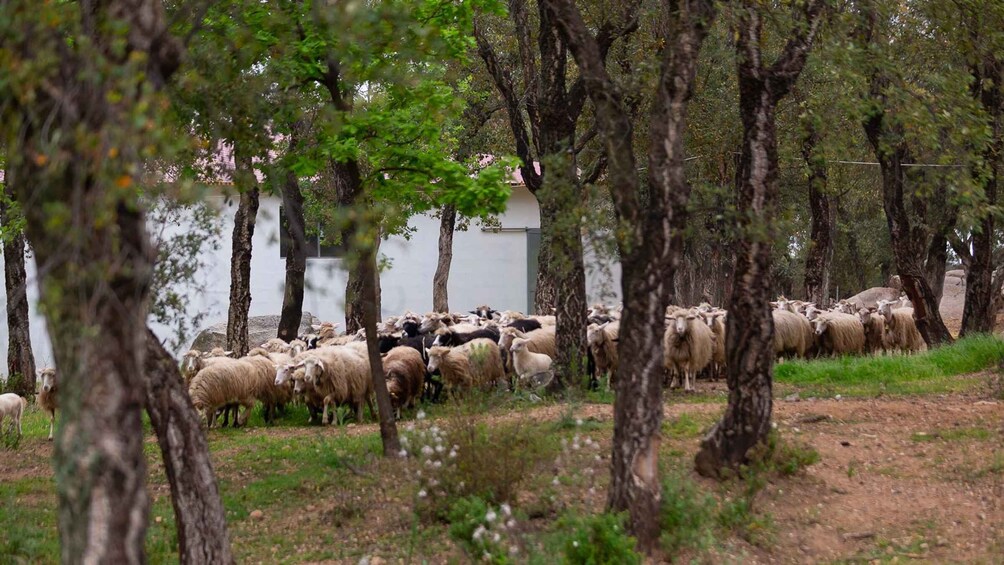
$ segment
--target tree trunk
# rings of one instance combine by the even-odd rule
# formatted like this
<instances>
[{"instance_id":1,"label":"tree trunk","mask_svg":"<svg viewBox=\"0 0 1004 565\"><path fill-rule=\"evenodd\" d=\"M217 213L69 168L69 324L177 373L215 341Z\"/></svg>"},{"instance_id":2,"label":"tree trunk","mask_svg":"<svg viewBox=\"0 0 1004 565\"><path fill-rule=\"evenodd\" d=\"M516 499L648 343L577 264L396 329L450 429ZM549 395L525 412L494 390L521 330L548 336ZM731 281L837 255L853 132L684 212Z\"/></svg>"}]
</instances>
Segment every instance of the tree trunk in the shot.
<instances>
[{"instance_id":1,"label":"tree trunk","mask_svg":"<svg viewBox=\"0 0 1004 565\"><path fill-rule=\"evenodd\" d=\"M880 69L876 68L871 73L869 94L874 107L863 122L863 127L880 167L884 207L897 271L906 294L913 304L917 328L929 347L953 342L952 337L940 316L938 301L924 273L923 264L925 257L924 238L918 236L920 230L910 220L904 201L906 190L906 170L902 165L911 161L912 157L904 140L902 127L889 122L885 113L886 103L885 91L889 82ZM868 7L868 27L864 41L872 42L877 29L877 14Z\"/></svg>"},{"instance_id":2,"label":"tree trunk","mask_svg":"<svg viewBox=\"0 0 1004 565\"><path fill-rule=\"evenodd\" d=\"M697 472L706 476L720 476L723 469L735 469L748 461L750 449L766 441L771 428L773 347L774 330L770 302L771 257L778 192L777 182L776 106L794 84L803 68L821 17L824 0L812 0L804 5L805 27L794 30L778 60L768 67L764 66L760 49L762 28L761 7L752 0L745 0L739 16L736 45L739 77L740 109L744 132L738 177L737 198L740 237L738 242L726 332L727 382L729 389L729 403L722 418L702 441L694 462Z\"/></svg>"},{"instance_id":3,"label":"tree trunk","mask_svg":"<svg viewBox=\"0 0 1004 565\"><path fill-rule=\"evenodd\" d=\"M225 513L213 470L206 438L179 373L177 363L163 347L155 335L147 328L145 369L146 383L146 409L158 439L171 492L176 521L180 560L184 564L220 563L225 564L234 562L228 537Z\"/></svg>"},{"instance_id":4,"label":"tree trunk","mask_svg":"<svg viewBox=\"0 0 1004 565\"><path fill-rule=\"evenodd\" d=\"M3 38L4 52L36 70L34 78L48 87L33 90L31 97L8 97L3 115L17 125L4 131L17 153L8 156L13 178L9 179L26 218L26 232L39 266L38 285L60 377L58 400L62 414L56 437L53 461L58 501L58 526L62 563L144 564L149 502L146 484L142 411L144 404L143 362L146 344L146 320L155 253L150 245L136 187L137 171L144 170L140 149L160 142L147 126L156 123L161 100L154 95L178 66L182 45L169 33L163 5L156 0L110 0L63 11L61 21L46 22L27 16L9 24L19 29ZM28 3L5 4L5 11L25 12Z\"/></svg>"},{"instance_id":5,"label":"tree trunk","mask_svg":"<svg viewBox=\"0 0 1004 565\"><path fill-rule=\"evenodd\" d=\"M804 281L805 300L817 304L820 308L824 308L829 294L830 270L832 261L835 230L834 219L834 209L826 192L827 174L825 160L815 151L821 136L809 118L807 125L807 131L802 141L802 155L808 169L808 192L811 221L809 250L806 257Z\"/></svg>"},{"instance_id":6,"label":"tree trunk","mask_svg":"<svg viewBox=\"0 0 1004 565\"><path fill-rule=\"evenodd\" d=\"M290 246L286 254L286 270L283 302L278 329L277 337L289 342L297 338L302 317L306 264L307 247L305 230L304 201L297 175L291 171L287 171L285 180L281 187L282 201L290 238Z\"/></svg>"},{"instance_id":7,"label":"tree trunk","mask_svg":"<svg viewBox=\"0 0 1004 565\"><path fill-rule=\"evenodd\" d=\"M365 311L364 298L366 284L365 280L366 274L362 268L349 269L345 297L345 316L347 333L354 333L365 326L364 315ZM376 319L380 319L380 285L378 268L374 267L372 271L374 275L374 301L376 305ZM375 245L374 255L378 257L380 240L378 235Z\"/></svg>"},{"instance_id":8,"label":"tree trunk","mask_svg":"<svg viewBox=\"0 0 1004 565\"><path fill-rule=\"evenodd\" d=\"M635 166L632 123L626 103L604 67L602 50L570 0L551 0L543 2L570 46L595 109L608 160L608 181L620 230L618 244L622 260L622 291L624 299L614 413L615 420L608 509L629 512L630 528L642 550L651 553L658 544L661 489L658 474L658 453L662 415L662 396L664 315L673 293L673 276L682 252L682 232L690 190L684 172L684 137L686 126L686 107L692 92L700 47L714 18L714 2L701 0L667 3L664 7L674 30L667 32L657 95L653 106L650 133L648 190L642 191ZM625 9L633 18L639 5L636 1Z\"/></svg>"},{"instance_id":9,"label":"tree trunk","mask_svg":"<svg viewBox=\"0 0 1004 565\"><path fill-rule=\"evenodd\" d=\"M259 204L259 190L254 174L250 157L235 157L235 180L238 186L243 188L235 216L232 241L231 278L227 332L227 348L237 357L244 356L249 350L249 338L248 317L252 298L250 289L251 275L252 244Z\"/></svg>"},{"instance_id":10,"label":"tree trunk","mask_svg":"<svg viewBox=\"0 0 1004 565\"><path fill-rule=\"evenodd\" d=\"M453 241L456 225L457 211L454 205L447 204L443 206L441 210L437 268L435 272L433 283L433 310L437 312L449 312L448 289L448 284L453 254Z\"/></svg>"},{"instance_id":11,"label":"tree trunk","mask_svg":"<svg viewBox=\"0 0 1004 565\"><path fill-rule=\"evenodd\" d=\"M378 304L376 286L378 276L376 263L378 234L373 244L361 250L357 269L361 274L360 278L362 282L361 297L368 355L376 400L384 455L388 457L397 457L401 449L394 414L385 380L379 348L377 330Z\"/></svg>"},{"instance_id":12,"label":"tree trunk","mask_svg":"<svg viewBox=\"0 0 1004 565\"><path fill-rule=\"evenodd\" d=\"M23 232L19 232L9 237L3 244L8 334L7 375L6 390L27 398L34 397L36 388L36 371L29 330L29 307L27 297L27 288L25 262L25 237ZM0 224L11 231L17 215L13 189L8 185L12 177L9 171L5 176L8 184L4 186L4 194L0 195Z\"/></svg>"},{"instance_id":13,"label":"tree trunk","mask_svg":"<svg viewBox=\"0 0 1004 565\"><path fill-rule=\"evenodd\" d=\"M936 303L940 305L943 294L944 283L948 256L948 241L946 233L941 232L932 234L932 239L928 249L927 256L924 265L924 273L930 287Z\"/></svg>"},{"instance_id":14,"label":"tree trunk","mask_svg":"<svg viewBox=\"0 0 1004 565\"><path fill-rule=\"evenodd\" d=\"M993 261L993 252L996 239L996 225L994 213L987 211L980 222L979 230L974 230L971 261L967 272L965 300L960 337L975 333L992 333L996 321L998 300L994 300ZM978 99L990 118L991 126L991 140L983 155L988 171L973 170L972 175L978 184L982 182L986 204L991 209L997 205L997 188L1000 170L1000 160L1004 150L1004 96L1001 85L1004 80L1004 62L991 55L986 55L986 60L972 66L971 73L974 79L971 91L974 98Z\"/></svg>"}]
</instances>

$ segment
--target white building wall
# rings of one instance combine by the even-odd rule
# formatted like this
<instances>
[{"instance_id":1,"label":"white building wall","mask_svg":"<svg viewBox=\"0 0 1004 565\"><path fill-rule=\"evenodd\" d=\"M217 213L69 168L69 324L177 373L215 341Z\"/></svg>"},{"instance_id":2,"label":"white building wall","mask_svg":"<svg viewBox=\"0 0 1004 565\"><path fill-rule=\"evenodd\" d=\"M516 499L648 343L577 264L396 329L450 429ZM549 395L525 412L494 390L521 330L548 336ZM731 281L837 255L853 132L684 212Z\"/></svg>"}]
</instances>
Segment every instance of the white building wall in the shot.
<instances>
[{"instance_id":1,"label":"white building wall","mask_svg":"<svg viewBox=\"0 0 1004 565\"><path fill-rule=\"evenodd\" d=\"M453 259L449 285L450 306L454 310L468 310L484 303L500 310L509 309L525 311L527 307L527 253L526 230L540 227L536 199L522 186L515 186L506 212L499 217L503 231L485 231L474 221L467 231L455 233ZM411 218L410 225L415 228L409 239L396 236L382 242L380 253L390 261L390 268L381 273L383 316L395 315L409 310L423 313L432 309L432 281L437 262L439 219L422 215ZM285 263L279 251L279 197L261 198L254 238L251 272L252 296L250 315L278 315L282 306ZM229 293L232 222L237 202L226 202L223 196L211 196L208 200L220 210L223 223L220 245L198 276L205 290L190 298L190 313L205 312L206 325L226 321ZM308 258L303 309L324 320L344 322L344 291L347 275L341 258ZM600 260L587 250L587 290L590 302L613 302L619 294L619 263ZM32 342L39 367L53 364L51 349L43 318L37 312L38 295L34 259L28 259L28 271ZM1 368L6 366L6 324L0 324L4 347L0 347ZM168 335L168 329L153 324L154 331L163 337Z\"/></svg>"}]
</instances>

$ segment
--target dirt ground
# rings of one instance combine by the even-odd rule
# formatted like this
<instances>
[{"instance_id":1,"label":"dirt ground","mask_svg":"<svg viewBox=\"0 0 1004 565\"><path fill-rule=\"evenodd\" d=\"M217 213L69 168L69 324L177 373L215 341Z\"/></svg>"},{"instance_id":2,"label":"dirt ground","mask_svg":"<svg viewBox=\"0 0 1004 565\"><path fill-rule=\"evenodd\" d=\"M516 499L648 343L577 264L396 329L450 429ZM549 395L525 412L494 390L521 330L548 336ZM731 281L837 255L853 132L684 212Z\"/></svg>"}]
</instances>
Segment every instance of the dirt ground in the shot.
<instances>
[{"instance_id":1,"label":"dirt ground","mask_svg":"<svg viewBox=\"0 0 1004 565\"><path fill-rule=\"evenodd\" d=\"M783 436L810 445L820 453L821 460L793 478L773 480L758 496L757 506L771 517L776 532L768 546L755 546L738 539L729 543L725 552L703 557L712 561L779 563L856 562L914 560L929 562L1004 563L1004 403L976 393L889 399L776 400L774 420ZM51 443L35 439L24 444L18 458L0 457L0 482L50 475ZM366 524L407 532L411 522L405 517L408 501L389 494L382 505L379 484L375 484L367 508ZM359 544L367 554L393 556L394 552L359 521L333 527L328 519L326 528L342 528L332 535ZM670 399L665 412L667 423L686 415L702 423L714 421L725 406L719 403L677 403ZM280 535L293 525L289 515L233 525L234 537ZM544 406L526 411L487 416L496 421L519 419L556 421L568 411L565 406ZM329 517L343 505L347 493L330 489L317 493L310 509ZM608 422L613 418L611 405L589 404L576 407L574 416ZM662 450L682 449L684 458L693 457L699 437L665 437ZM318 428L275 428L256 432L277 437L317 436ZM384 469L386 462L372 460L366 473L394 480L393 469ZM582 494L586 507L602 509L605 494L601 490ZM354 435L376 432L374 424L321 432ZM240 488L241 474L223 467L220 477ZM429 555L432 561L455 561L459 553L446 549L447 553ZM713 492L717 485L691 474L694 481ZM605 434L601 451L608 454L610 434ZM301 525L311 518L298 515L295 521ZM721 388L721 383L700 383L705 387ZM605 469L609 459L605 456L597 469Z\"/></svg>"}]
</instances>

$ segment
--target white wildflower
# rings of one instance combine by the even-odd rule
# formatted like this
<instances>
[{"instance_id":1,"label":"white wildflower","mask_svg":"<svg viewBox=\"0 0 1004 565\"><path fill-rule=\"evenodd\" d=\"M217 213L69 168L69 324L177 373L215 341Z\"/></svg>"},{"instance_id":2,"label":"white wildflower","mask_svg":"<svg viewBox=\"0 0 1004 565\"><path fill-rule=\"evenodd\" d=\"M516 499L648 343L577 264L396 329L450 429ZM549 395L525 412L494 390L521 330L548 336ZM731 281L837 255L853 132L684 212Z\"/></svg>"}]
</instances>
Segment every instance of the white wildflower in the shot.
<instances>
[{"instance_id":1,"label":"white wildflower","mask_svg":"<svg viewBox=\"0 0 1004 565\"><path fill-rule=\"evenodd\" d=\"M440 429L437 425L433 425L430 429L430 431L433 435L437 435L440 433Z\"/></svg>"},{"instance_id":2,"label":"white wildflower","mask_svg":"<svg viewBox=\"0 0 1004 565\"><path fill-rule=\"evenodd\" d=\"M424 498L428 495L427 494L426 490L422 489L417 493L419 498Z\"/></svg>"},{"instance_id":3,"label":"white wildflower","mask_svg":"<svg viewBox=\"0 0 1004 565\"><path fill-rule=\"evenodd\" d=\"M577 540L573 540L573 547L579 547L579 542Z\"/></svg>"},{"instance_id":4,"label":"white wildflower","mask_svg":"<svg viewBox=\"0 0 1004 565\"><path fill-rule=\"evenodd\" d=\"M472 538L476 541L480 541L481 539L487 531L485 527L480 524L477 529L473 533Z\"/></svg>"},{"instance_id":5,"label":"white wildflower","mask_svg":"<svg viewBox=\"0 0 1004 565\"><path fill-rule=\"evenodd\" d=\"M435 451L438 453L442 453L446 450L445 449L441 444L437 444L435 448Z\"/></svg>"},{"instance_id":6,"label":"white wildflower","mask_svg":"<svg viewBox=\"0 0 1004 565\"><path fill-rule=\"evenodd\" d=\"M510 518L506 523L507 528L511 529L515 527L516 526L516 522L514 519Z\"/></svg>"},{"instance_id":7,"label":"white wildflower","mask_svg":"<svg viewBox=\"0 0 1004 565\"><path fill-rule=\"evenodd\" d=\"M430 456L434 453L434 449L430 446L427 445L422 447L421 452L423 455Z\"/></svg>"},{"instance_id":8,"label":"white wildflower","mask_svg":"<svg viewBox=\"0 0 1004 565\"><path fill-rule=\"evenodd\" d=\"M496 511L489 509L486 514L485 516L485 520L490 523L495 521L497 517Z\"/></svg>"},{"instance_id":9,"label":"white wildflower","mask_svg":"<svg viewBox=\"0 0 1004 565\"><path fill-rule=\"evenodd\" d=\"M581 418L577 418L575 424L576 422L576 426L580 426L580 428L583 424L583 420Z\"/></svg>"},{"instance_id":10,"label":"white wildflower","mask_svg":"<svg viewBox=\"0 0 1004 565\"><path fill-rule=\"evenodd\" d=\"M457 454L456 450L451 450L448 455L448 457L452 459L455 458L456 458Z\"/></svg>"},{"instance_id":11,"label":"white wildflower","mask_svg":"<svg viewBox=\"0 0 1004 565\"><path fill-rule=\"evenodd\" d=\"M496 531L493 535L492 540L495 543L499 543L501 540L501 535L497 532Z\"/></svg>"},{"instance_id":12,"label":"white wildflower","mask_svg":"<svg viewBox=\"0 0 1004 565\"><path fill-rule=\"evenodd\" d=\"M429 486L431 487L435 487L439 485L439 481L434 478L433 478L429 480Z\"/></svg>"},{"instance_id":13,"label":"white wildflower","mask_svg":"<svg viewBox=\"0 0 1004 565\"><path fill-rule=\"evenodd\" d=\"M437 468L441 468L442 464L442 461L439 460L435 460L433 464L433 467L439 469Z\"/></svg>"},{"instance_id":14,"label":"white wildflower","mask_svg":"<svg viewBox=\"0 0 1004 565\"><path fill-rule=\"evenodd\" d=\"M398 456L402 458L406 458L408 454L406 449L402 449L398 452Z\"/></svg>"},{"instance_id":15,"label":"white wildflower","mask_svg":"<svg viewBox=\"0 0 1004 565\"><path fill-rule=\"evenodd\" d=\"M507 503L503 503L500 507L500 509L504 516L508 517L511 516L511 508L509 504Z\"/></svg>"},{"instance_id":16,"label":"white wildflower","mask_svg":"<svg viewBox=\"0 0 1004 565\"><path fill-rule=\"evenodd\" d=\"M510 555L515 555L517 554L519 550L518 546L514 545L509 546L509 551Z\"/></svg>"},{"instance_id":17,"label":"white wildflower","mask_svg":"<svg viewBox=\"0 0 1004 565\"><path fill-rule=\"evenodd\" d=\"M422 420L426 418L426 415L424 411L422 410L420 410L416 415L416 419L418 420Z\"/></svg>"},{"instance_id":18,"label":"white wildflower","mask_svg":"<svg viewBox=\"0 0 1004 565\"><path fill-rule=\"evenodd\" d=\"M482 556L482 559L485 561L491 561L491 555L489 552L485 551Z\"/></svg>"},{"instance_id":19,"label":"white wildflower","mask_svg":"<svg viewBox=\"0 0 1004 565\"><path fill-rule=\"evenodd\" d=\"M555 476L552 481L552 485L557 486L560 484L557 476Z\"/></svg>"},{"instance_id":20,"label":"white wildflower","mask_svg":"<svg viewBox=\"0 0 1004 565\"><path fill-rule=\"evenodd\" d=\"M407 432L413 432L415 429L414 423L408 423L405 428Z\"/></svg>"}]
</instances>

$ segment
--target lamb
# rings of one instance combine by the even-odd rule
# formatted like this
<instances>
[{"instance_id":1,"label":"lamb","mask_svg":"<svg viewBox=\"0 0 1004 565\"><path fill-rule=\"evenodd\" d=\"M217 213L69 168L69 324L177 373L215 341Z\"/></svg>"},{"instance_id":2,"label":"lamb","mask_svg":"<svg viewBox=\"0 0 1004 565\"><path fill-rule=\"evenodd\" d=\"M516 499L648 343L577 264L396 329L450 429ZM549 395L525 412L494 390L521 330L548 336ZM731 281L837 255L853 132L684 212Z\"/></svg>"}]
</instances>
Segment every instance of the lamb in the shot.
<instances>
[{"instance_id":1,"label":"lamb","mask_svg":"<svg viewBox=\"0 0 1004 565\"><path fill-rule=\"evenodd\" d=\"M27 400L24 398L14 393L0 394L0 432L3 428L2 426L5 418L11 418L10 429L12 430L16 429L19 439L23 434L21 420L25 410L27 409Z\"/></svg>"},{"instance_id":2,"label":"lamb","mask_svg":"<svg viewBox=\"0 0 1004 565\"><path fill-rule=\"evenodd\" d=\"M415 401L422 395L426 378L426 364L420 353L413 348L405 346L400 346L392 349L383 358L383 368L392 405L399 419L401 407L411 408L415 406Z\"/></svg>"},{"instance_id":3,"label":"lamb","mask_svg":"<svg viewBox=\"0 0 1004 565\"><path fill-rule=\"evenodd\" d=\"M618 358L617 345L619 333L619 320L600 324L590 324L587 329L587 343L595 365L595 374L591 375L592 380L596 381L601 375L608 373L607 390L610 390L614 380L618 364Z\"/></svg>"},{"instance_id":4,"label":"lamb","mask_svg":"<svg viewBox=\"0 0 1004 565\"><path fill-rule=\"evenodd\" d=\"M363 404L368 405L371 416L375 415L371 399L373 390L371 374L367 357L359 348L349 346L321 348L312 355L303 360L305 378L323 398L324 408L321 421L326 422L329 407L336 404L347 404L354 410L357 422L363 422Z\"/></svg>"},{"instance_id":5,"label":"lamb","mask_svg":"<svg viewBox=\"0 0 1004 565\"><path fill-rule=\"evenodd\" d=\"M774 334L773 341L775 353L778 357L790 356L805 357L806 353L813 344L813 332L812 327L807 318L787 310L778 309L772 311L774 327Z\"/></svg>"},{"instance_id":6,"label":"lamb","mask_svg":"<svg viewBox=\"0 0 1004 565\"><path fill-rule=\"evenodd\" d=\"M885 318L887 346L891 349L897 349L902 351L917 352L927 350L927 345L916 326L913 308L895 307L896 302L890 302L882 301L879 307L879 313Z\"/></svg>"},{"instance_id":7,"label":"lamb","mask_svg":"<svg viewBox=\"0 0 1004 565\"><path fill-rule=\"evenodd\" d=\"M883 352L886 346L885 323L885 318L881 315L866 309L861 309L858 313L861 322L864 328L865 336L865 352L872 354Z\"/></svg>"},{"instance_id":8,"label":"lamb","mask_svg":"<svg viewBox=\"0 0 1004 565\"><path fill-rule=\"evenodd\" d=\"M533 342L528 345L528 349L533 352L545 354L553 359L556 355L555 334L555 327L546 327L525 333L510 327L503 327L500 331L500 336L498 340L499 348L509 350L515 338L525 338Z\"/></svg>"},{"instance_id":9,"label":"lamb","mask_svg":"<svg viewBox=\"0 0 1004 565\"><path fill-rule=\"evenodd\" d=\"M690 378L694 377L710 363L714 352L714 339L712 330L704 323L698 320L695 313L682 310L676 312L672 324L667 327L664 337L664 366L673 377L673 384L677 387L682 375L685 391L694 391Z\"/></svg>"},{"instance_id":10,"label":"lamb","mask_svg":"<svg viewBox=\"0 0 1004 565\"><path fill-rule=\"evenodd\" d=\"M55 414L57 409L58 379L55 368L49 367L40 370L41 388L38 398L38 403L50 416L50 427L48 437L49 442L53 439Z\"/></svg>"},{"instance_id":11,"label":"lamb","mask_svg":"<svg viewBox=\"0 0 1004 565\"><path fill-rule=\"evenodd\" d=\"M430 373L440 369L445 387L450 391L468 389L476 386L487 388L504 381L505 376L498 345L489 339L475 339L453 349L437 345L428 350L429 358L428 369Z\"/></svg>"},{"instance_id":12,"label":"lamb","mask_svg":"<svg viewBox=\"0 0 1004 565\"><path fill-rule=\"evenodd\" d=\"M865 331L860 319L857 315L846 314L839 312L830 312L817 316L814 322L817 346L820 355L831 355L835 356L851 354L860 354L865 348Z\"/></svg>"},{"instance_id":13,"label":"lamb","mask_svg":"<svg viewBox=\"0 0 1004 565\"><path fill-rule=\"evenodd\" d=\"M527 347L531 340L524 338L517 338L513 340L510 350L513 354L513 364L516 375L520 382L526 382L529 378L541 373L546 373L551 370L552 362L552 358L545 354L530 352Z\"/></svg>"}]
</instances>

